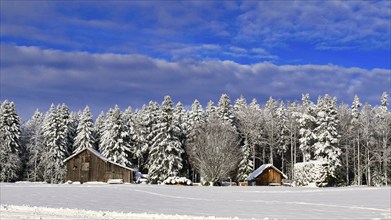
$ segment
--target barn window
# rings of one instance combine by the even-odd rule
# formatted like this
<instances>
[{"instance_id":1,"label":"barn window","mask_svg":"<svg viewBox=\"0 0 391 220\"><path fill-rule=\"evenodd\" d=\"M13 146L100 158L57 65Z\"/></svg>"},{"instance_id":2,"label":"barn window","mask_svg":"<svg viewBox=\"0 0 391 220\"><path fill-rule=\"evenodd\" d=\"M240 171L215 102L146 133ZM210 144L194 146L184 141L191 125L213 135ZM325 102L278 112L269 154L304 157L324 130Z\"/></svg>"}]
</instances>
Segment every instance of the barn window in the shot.
<instances>
[{"instance_id":1,"label":"barn window","mask_svg":"<svg viewBox=\"0 0 391 220\"><path fill-rule=\"evenodd\" d=\"M89 169L89 163L85 162L86 163L82 163L82 171L88 171Z\"/></svg>"}]
</instances>

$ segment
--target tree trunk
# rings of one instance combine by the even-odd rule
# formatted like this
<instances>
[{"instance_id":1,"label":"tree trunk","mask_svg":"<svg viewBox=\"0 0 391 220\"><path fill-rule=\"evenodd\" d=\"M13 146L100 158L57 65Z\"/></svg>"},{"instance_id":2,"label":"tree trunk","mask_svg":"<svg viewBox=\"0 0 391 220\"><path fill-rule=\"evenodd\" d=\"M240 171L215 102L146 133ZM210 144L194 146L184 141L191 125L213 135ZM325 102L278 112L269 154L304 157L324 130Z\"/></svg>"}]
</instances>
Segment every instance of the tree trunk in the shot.
<instances>
[{"instance_id":1,"label":"tree trunk","mask_svg":"<svg viewBox=\"0 0 391 220\"><path fill-rule=\"evenodd\" d=\"M255 155L256 157L255 150L255 144L253 144L253 172L255 169Z\"/></svg>"},{"instance_id":2,"label":"tree trunk","mask_svg":"<svg viewBox=\"0 0 391 220\"><path fill-rule=\"evenodd\" d=\"M273 114L272 116L272 120L271 135L271 142L269 146L270 150L270 161L269 161L272 165L273 163L273 156L274 140L274 125Z\"/></svg>"},{"instance_id":3,"label":"tree trunk","mask_svg":"<svg viewBox=\"0 0 391 220\"><path fill-rule=\"evenodd\" d=\"M370 162L370 159L369 152L368 147L366 151L367 151L367 186L371 186L371 175L370 164L371 166Z\"/></svg>"},{"instance_id":4,"label":"tree trunk","mask_svg":"<svg viewBox=\"0 0 391 220\"><path fill-rule=\"evenodd\" d=\"M358 172L357 169L357 160L356 155L357 157L356 152L356 144L355 139L352 143L353 147L353 172L354 176L353 179L353 183L356 184L357 182L358 177L357 172Z\"/></svg>"},{"instance_id":5,"label":"tree trunk","mask_svg":"<svg viewBox=\"0 0 391 220\"><path fill-rule=\"evenodd\" d=\"M346 184L349 185L349 162L348 149L348 145L345 145L346 150L345 154L346 164L345 163L346 169Z\"/></svg>"},{"instance_id":6,"label":"tree trunk","mask_svg":"<svg viewBox=\"0 0 391 220\"><path fill-rule=\"evenodd\" d=\"M362 176L361 172L360 159L360 146L359 133L358 131L357 147L357 170L358 172L357 185L361 185L361 180Z\"/></svg>"},{"instance_id":7,"label":"tree trunk","mask_svg":"<svg viewBox=\"0 0 391 220\"><path fill-rule=\"evenodd\" d=\"M296 132L295 130L294 139L294 164L296 164L297 160L297 139Z\"/></svg>"},{"instance_id":8,"label":"tree trunk","mask_svg":"<svg viewBox=\"0 0 391 220\"><path fill-rule=\"evenodd\" d=\"M385 184L387 187L388 183L388 174L387 170L388 164L389 149L387 147L387 139L385 135L383 135L383 146L384 144L383 149L384 149L383 156L384 160L383 165L383 169L385 180Z\"/></svg>"},{"instance_id":9,"label":"tree trunk","mask_svg":"<svg viewBox=\"0 0 391 220\"><path fill-rule=\"evenodd\" d=\"M294 168L293 170L294 164L294 150L293 141L293 137L291 133L291 139L290 137L291 145L290 143L291 147L291 179L295 178L294 177ZM292 130L292 125L291 128Z\"/></svg>"}]
</instances>

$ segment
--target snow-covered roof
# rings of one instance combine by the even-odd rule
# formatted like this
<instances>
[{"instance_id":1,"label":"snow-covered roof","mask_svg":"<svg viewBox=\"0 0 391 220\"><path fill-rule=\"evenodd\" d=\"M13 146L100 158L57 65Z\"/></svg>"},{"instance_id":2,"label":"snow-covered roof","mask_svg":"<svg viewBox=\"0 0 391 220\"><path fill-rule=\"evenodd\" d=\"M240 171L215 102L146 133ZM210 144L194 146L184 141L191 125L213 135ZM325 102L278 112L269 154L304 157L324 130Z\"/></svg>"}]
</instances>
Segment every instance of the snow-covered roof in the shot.
<instances>
[{"instance_id":1,"label":"snow-covered roof","mask_svg":"<svg viewBox=\"0 0 391 220\"><path fill-rule=\"evenodd\" d=\"M122 165L114 162L110 160L94 149L92 148L86 148L84 149L79 151L70 156L63 161L64 163L81 153L86 150L90 151L92 153L106 162L108 162L110 163L126 169L133 171L133 169Z\"/></svg>"},{"instance_id":2,"label":"snow-covered roof","mask_svg":"<svg viewBox=\"0 0 391 220\"><path fill-rule=\"evenodd\" d=\"M271 167L272 168L276 170L278 172L284 177L282 178L286 178L287 180L287 176L274 166L271 164L264 164L250 174L247 179L248 181L252 181L253 180L260 175L267 169Z\"/></svg>"}]
</instances>

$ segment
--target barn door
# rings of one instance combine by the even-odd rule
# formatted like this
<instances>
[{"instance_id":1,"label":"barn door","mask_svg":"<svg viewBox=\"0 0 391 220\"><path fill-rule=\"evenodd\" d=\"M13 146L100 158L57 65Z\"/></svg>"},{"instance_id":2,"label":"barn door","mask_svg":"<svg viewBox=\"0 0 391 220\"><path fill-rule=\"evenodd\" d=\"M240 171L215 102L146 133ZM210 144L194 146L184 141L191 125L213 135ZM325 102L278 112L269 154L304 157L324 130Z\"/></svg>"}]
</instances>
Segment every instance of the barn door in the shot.
<instances>
[{"instance_id":1,"label":"barn door","mask_svg":"<svg viewBox=\"0 0 391 220\"><path fill-rule=\"evenodd\" d=\"M81 181L82 183L90 181L89 180L89 162L83 162L82 164L81 177Z\"/></svg>"},{"instance_id":2,"label":"barn door","mask_svg":"<svg viewBox=\"0 0 391 220\"><path fill-rule=\"evenodd\" d=\"M84 156L82 160L81 169L81 181L82 183L90 181L89 180L90 163L90 159L88 154Z\"/></svg>"}]
</instances>

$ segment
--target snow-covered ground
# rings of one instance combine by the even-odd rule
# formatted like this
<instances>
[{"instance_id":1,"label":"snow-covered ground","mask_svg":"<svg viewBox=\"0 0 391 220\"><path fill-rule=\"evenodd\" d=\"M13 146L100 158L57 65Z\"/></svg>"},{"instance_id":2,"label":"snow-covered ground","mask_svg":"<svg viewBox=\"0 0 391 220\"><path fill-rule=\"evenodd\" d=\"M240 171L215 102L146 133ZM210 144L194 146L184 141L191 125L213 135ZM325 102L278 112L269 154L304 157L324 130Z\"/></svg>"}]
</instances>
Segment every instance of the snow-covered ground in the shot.
<instances>
[{"instance_id":1,"label":"snow-covered ground","mask_svg":"<svg viewBox=\"0 0 391 220\"><path fill-rule=\"evenodd\" d=\"M237 217L243 219L255 218L260 219L268 218L289 219L391 219L391 187L376 188L372 187L320 188L292 187L197 187L150 185L140 185L124 184L120 185L96 184L69 185L29 184L0 184L1 192L1 219L13 219L17 218L30 219L81 219L85 218L102 219L198 219L194 216L207 216L199 219L207 218L211 216L224 217Z\"/></svg>"}]
</instances>

